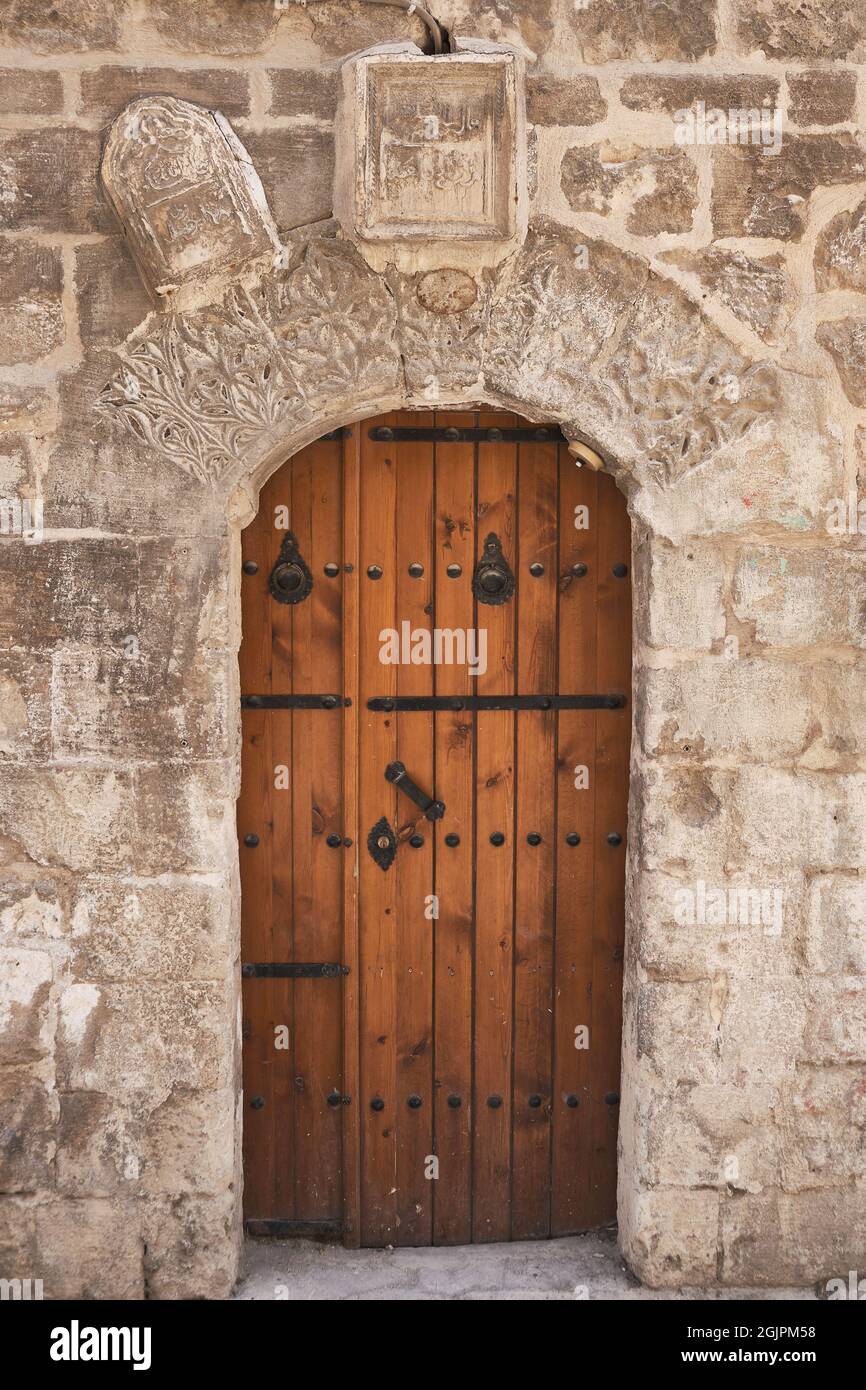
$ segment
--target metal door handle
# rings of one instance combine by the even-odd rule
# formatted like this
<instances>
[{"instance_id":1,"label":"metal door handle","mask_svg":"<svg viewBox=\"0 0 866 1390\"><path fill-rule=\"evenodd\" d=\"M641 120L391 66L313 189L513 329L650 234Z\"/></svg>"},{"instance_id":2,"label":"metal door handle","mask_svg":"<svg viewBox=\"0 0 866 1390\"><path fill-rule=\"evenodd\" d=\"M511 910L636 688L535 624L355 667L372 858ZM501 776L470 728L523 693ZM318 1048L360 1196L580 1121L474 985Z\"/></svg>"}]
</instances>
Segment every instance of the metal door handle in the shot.
<instances>
[{"instance_id":1,"label":"metal door handle","mask_svg":"<svg viewBox=\"0 0 866 1390\"><path fill-rule=\"evenodd\" d=\"M387 780L395 785L407 795L421 809L428 820L433 821L440 819L444 814L446 808L444 803L433 799L426 795L408 775L405 766L402 762L396 761L389 764L385 770L385 776Z\"/></svg>"}]
</instances>

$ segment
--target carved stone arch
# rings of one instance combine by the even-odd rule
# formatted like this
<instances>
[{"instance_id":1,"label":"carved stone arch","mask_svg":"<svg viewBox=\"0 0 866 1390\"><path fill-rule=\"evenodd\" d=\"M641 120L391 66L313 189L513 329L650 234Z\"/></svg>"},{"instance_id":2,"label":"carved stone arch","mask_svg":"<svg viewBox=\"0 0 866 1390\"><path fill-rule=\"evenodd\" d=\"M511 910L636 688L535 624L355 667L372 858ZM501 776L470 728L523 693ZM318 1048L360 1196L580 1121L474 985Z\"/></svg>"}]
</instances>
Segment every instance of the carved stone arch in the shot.
<instances>
[{"instance_id":1,"label":"carved stone arch","mask_svg":"<svg viewBox=\"0 0 866 1390\"><path fill-rule=\"evenodd\" d=\"M780 374L772 364L748 361L676 286L654 273L643 260L603 241L577 244L574 231L546 220L534 225L523 248L499 271L402 273L392 267L380 276L332 232L297 240L281 268L269 268L250 283L230 283L217 301L183 312L153 315L122 345L118 369L100 396L100 408L195 479L226 492L246 483L257 488L277 462L332 425L390 408L482 402L562 425L566 437L598 452L629 495L665 492L771 421L781 402Z\"/></svg>"}]
</instances>

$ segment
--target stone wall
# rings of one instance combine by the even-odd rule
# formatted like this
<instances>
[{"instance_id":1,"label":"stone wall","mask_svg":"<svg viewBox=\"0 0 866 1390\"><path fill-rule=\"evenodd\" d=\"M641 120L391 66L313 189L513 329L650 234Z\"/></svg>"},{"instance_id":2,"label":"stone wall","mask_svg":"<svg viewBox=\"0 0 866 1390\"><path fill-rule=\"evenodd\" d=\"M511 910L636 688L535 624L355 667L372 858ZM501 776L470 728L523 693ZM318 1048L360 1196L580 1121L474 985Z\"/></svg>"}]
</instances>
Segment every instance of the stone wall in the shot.
<instances>
[{"instance_id":1,"label":"stone wall","mask_svg":"<svg viewBox=\"0 0 866 1390\"><path fill-rule=\"evenodd\" d=\"M866 482L866 12L860 0L540 0L449 0L436 13L458 33L514 43L526 54L533 228L521 253L482 281L478 302L444 322L422 309L411 273L376 275L336 238L332 213L333 123L340 58L386 38L425 39L421 24L391 8L334 2L279 9L266 0L0 0L0 466L3 657L0 682L0 1276L43 1277L47 1296L225 1296L234 1276L239 1230L236 851L238 536L263 477L316 432L396 404L485 400L554 421L601 453L629 496L635 533L635 697L620 1189L621 1248L648 1283L808 1284L866 1266L866 1009L866 775L866 551L855 508ZM228 284L222 300L174 317L152 307L96 176L109 124L129 101L165 93L221 110L249 151L288 249L283 268L249 288L270 346ZM257 397L253 427L202 463L200 418L183 448L167 448L146 358L179 342L211 367L225 344L296 382L278 401ZM781 148L677 144L674 112L761 106L783 112ZM700 884L780 892L781 923L680 922L677 904ZM153 429L124 429L130 373ZM42 535L23 538L28 503ZM326 353L309 324L330 326Z\"/></svg>"}]
</instances>

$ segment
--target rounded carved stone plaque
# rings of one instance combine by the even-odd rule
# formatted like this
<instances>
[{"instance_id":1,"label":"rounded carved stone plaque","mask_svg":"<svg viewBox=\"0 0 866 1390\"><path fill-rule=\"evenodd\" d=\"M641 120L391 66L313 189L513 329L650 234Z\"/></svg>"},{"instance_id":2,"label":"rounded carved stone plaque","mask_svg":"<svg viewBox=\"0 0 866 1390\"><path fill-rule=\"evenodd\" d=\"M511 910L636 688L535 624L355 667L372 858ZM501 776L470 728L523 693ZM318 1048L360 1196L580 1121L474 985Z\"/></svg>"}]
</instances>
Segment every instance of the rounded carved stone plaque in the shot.
<instances>
[{"instance_id":1,"label":"rounded carved stone plaque","mask_svg":"<svg viewBox=\"0 0 866 1390\"><path fill-rule=\"evenodd\" d=\"M451 268L444 268L431 271L423 275L418 284L417 295L422 306L430 312L442 315L463 312L475 303L478 293L477 286L472 276L462 270Z\"/></svg>"}]
</instances>

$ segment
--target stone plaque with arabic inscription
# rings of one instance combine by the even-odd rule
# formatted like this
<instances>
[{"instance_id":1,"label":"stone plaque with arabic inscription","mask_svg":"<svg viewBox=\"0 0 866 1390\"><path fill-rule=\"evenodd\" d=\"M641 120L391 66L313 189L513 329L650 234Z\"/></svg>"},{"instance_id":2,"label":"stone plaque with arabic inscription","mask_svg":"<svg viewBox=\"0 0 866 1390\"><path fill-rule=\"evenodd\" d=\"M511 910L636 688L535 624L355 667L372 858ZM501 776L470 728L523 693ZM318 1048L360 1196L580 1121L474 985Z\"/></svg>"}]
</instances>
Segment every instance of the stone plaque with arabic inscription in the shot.
<instances>
[{"instance_id":1,"label":"stone plaque with arabic inscription","mask_svg":"<svg viewBox=\"0 0 866 1390\"><path fill-rule=\"evenodd\" d=\"M413 244L419 248L433 243L498 244L504 248L520 234L524 216L525 124L523 115L522 64L514 52L484 44L482 51L465 50L433 58L416 51L371 51L349 60L343 67L343 89L338 127L339 150L334 209L346 233L357 240L364 255L363 243Z\"/></svg>"},{"instance_id":2,"label":"stone plaque with arabic inscription","mask_svg":"<svg viewBox=\"0 0 866 1390\"><path fill-rule=\"evenodd\" d=\"M222 114L170 97L148 97L132 102L113 123L102 161L102 181L126 233L128 243L148 290L160 300L186 284L233 271L252 258L279 248L279 239L258 177L245 149Z\"/></svg>"}]
</instances>

